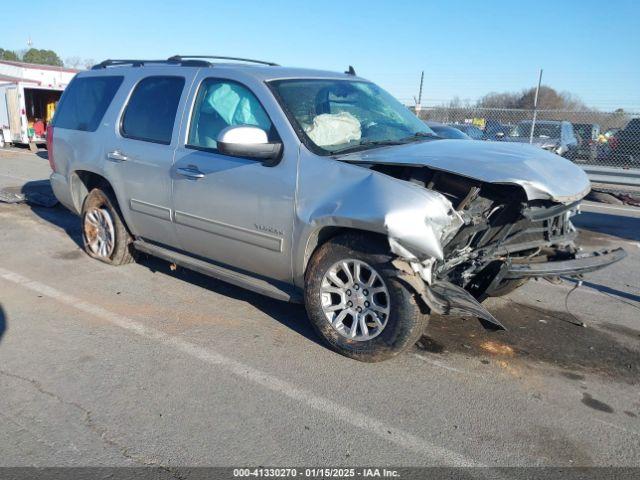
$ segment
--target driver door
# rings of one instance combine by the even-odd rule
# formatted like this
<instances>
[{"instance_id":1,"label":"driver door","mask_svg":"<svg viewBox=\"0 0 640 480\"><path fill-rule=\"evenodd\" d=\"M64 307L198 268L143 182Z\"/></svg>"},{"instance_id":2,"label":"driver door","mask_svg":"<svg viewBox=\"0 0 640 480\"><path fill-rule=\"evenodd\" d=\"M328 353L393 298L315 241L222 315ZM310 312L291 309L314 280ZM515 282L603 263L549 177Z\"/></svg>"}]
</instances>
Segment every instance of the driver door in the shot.
<instances>
[{"instance_id":1,"label":"driver door","mask_svg":"<svg viewBox=\"0 0 640 480\"><path fill-rule=\"evenodd\" d=\"M291 282L291 240L293 224L297 152L285 148L280 162L274 166L266 166L259 160L223 155L217 149L216 139L221 130L231 125L248 125L257 126L268 132L269 141L278 141L278 135L268 115L256 95L247 87L232 80L202 77L196 91L190 120L183 141L176 151L174 166L172 172L174 219L181 248L190 253L237 270L285 282Z\"/></svg>"}]
</instances>

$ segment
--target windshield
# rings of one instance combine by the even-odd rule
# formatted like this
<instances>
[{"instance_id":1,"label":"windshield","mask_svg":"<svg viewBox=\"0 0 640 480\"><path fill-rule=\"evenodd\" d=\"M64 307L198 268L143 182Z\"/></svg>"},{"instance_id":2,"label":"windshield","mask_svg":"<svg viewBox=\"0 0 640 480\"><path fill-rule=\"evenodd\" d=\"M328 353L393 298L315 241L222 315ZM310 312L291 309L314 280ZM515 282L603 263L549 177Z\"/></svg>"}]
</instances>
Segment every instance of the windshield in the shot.
<instances>
[{"instance_id":1,"label":"windshield","mask_svg":"<svg viewBox=\"0 0 640 480\"><path fill-rule=\"evenodd\" d=\"M560 138L560 124L551 124L537 123L535 126L533 137L540 138ZM521 123L515 126L510 133L510 136L515 137L529 137L531 131L532 123L528 122L529 123Z\"/></svg>"},{"instance_id":2,"label":"windshield","mask_svg":"<svg viewBox=\"0 0 640 480\"><path fill-rule=\"evenodd\" d=\"M285 80L271 82L278 97L303 142L317 153L322 154L355 151L381 146L405 143L422 140L426 137L436 137L433 131L397 100L379 87L369 82L325 79Z\"/></svg>"}]
</instances>

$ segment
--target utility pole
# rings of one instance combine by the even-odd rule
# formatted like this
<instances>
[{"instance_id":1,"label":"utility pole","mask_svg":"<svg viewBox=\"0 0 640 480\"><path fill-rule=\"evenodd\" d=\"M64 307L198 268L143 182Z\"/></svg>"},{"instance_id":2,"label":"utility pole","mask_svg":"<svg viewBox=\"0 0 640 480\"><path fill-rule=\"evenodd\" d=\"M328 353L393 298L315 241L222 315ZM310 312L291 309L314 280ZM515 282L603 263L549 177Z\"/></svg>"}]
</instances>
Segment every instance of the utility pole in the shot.
<instances>
[{"instance_id":1,"label":"utility pole","mask_svg":"<svg viewBox=\"0 0 640 480\"><path fill-rule=\"evenodd\" d=\"M423 85L424 75L424 71L422 71L421 75L419 91L418 97L416 100L414 96L415 103L416 101L415 109L416 115L418 115L421 109L421 104Z\"/></svg>"},{"instance_id":2,"label":"utility pole","mask_svg":"<svg viewBox=\"0 0 640 480\"><path fill-rule=\"evenodd\" d=\"M533 116L530 134L529 144L533 144L533 138L534 132L537 116L537 108L539 92L541 84L542 75L543 73L543 69L540 69L538 82L536 90L534 99Z\"/></svg>"}]
</instances>

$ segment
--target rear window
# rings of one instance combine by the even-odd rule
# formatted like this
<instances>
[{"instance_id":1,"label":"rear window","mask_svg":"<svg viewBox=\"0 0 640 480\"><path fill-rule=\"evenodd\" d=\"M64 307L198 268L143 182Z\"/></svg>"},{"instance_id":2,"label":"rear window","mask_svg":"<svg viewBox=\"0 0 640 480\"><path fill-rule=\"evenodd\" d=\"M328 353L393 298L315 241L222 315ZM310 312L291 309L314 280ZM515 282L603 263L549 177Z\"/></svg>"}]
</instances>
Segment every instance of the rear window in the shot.
<instances>
[{"instance_id":1,"label":"rear window","mask_svg":"<svg viewBox=\"0 0 640 480\"><path fill-rule=\"evenodd\" d=\"M163 144L170 144L178 105L184 87L185 81L183 77L167 76L146 77L138 83L133 92L123 116L121 127L122 135L129 138Z\"/></svg>"},{"instance_id":2,"label":"rear window","mask_svg":"<svg viewBox=\"0 0 640 480\"><path fill-rule=\"evenodd\" d=\"M53 125L59 128L93 132L97 129L106 111L123 80L123 76L101 76L97 77L91 77L75 78L66 89L57 109Z\"/></svg>"}]
</instances>

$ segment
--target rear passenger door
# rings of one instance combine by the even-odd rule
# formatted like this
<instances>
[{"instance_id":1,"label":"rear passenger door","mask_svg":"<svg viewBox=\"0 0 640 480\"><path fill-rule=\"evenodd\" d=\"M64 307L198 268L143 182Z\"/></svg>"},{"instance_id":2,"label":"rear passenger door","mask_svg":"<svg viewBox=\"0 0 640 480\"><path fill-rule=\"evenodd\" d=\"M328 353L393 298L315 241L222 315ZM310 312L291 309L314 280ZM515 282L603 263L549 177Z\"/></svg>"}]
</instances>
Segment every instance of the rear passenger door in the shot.
<instances>
[{"instance_id":1,"label":"rear passenger door","mask_svg":"<svg viewBox=\"0 0 640 480\"><path fill-rule=\"evenodd\" d=\"M119 203L134 234L145 239L176 247L178 243L171 215L171 180L170 176L178 135L180 118L191 80L188 69L184 74L169 74L159 72L155 74L145 67L143 75L138 76L126 90L128 97L122 102L123 106L116 129L116 135L106 141L104 147L105 162L118 186Z\"/></svg>"}]
</instances>

